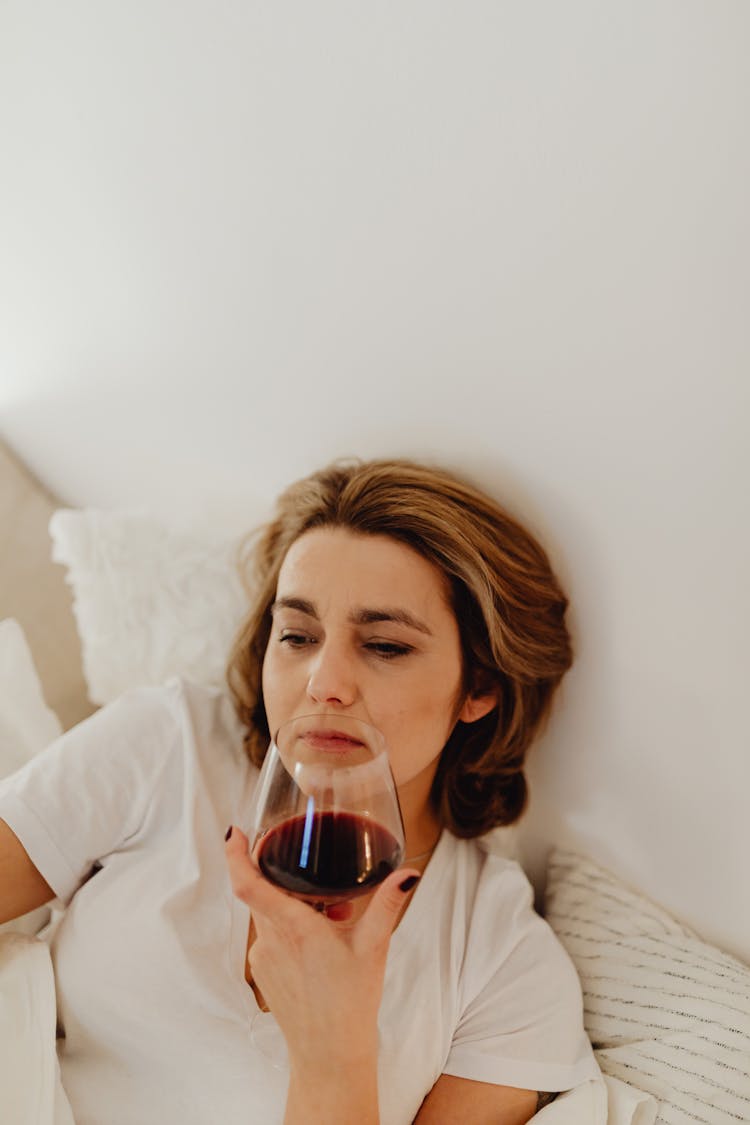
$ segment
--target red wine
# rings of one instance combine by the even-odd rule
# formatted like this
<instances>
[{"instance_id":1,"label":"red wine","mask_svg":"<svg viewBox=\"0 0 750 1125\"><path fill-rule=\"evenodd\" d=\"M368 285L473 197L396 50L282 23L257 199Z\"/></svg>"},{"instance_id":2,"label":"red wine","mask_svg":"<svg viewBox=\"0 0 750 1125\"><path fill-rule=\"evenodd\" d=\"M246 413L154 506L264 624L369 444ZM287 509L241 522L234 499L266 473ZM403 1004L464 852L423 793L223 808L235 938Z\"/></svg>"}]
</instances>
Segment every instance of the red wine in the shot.
<instances>
[{"instance_id":1,"label":"red wine","mask_svg":"<svg viewBox=\"0 0 750 1125\"><path fill-rule=\"evenodd\" d=\"M268 879L293 893L330 900L351 898L371 890L402 862L402 850L396 838L383 826L369 818L350 813L326 811L294 817L269 830L261 842L258 856L259 866Z\"/></svg>"}]
</instances>

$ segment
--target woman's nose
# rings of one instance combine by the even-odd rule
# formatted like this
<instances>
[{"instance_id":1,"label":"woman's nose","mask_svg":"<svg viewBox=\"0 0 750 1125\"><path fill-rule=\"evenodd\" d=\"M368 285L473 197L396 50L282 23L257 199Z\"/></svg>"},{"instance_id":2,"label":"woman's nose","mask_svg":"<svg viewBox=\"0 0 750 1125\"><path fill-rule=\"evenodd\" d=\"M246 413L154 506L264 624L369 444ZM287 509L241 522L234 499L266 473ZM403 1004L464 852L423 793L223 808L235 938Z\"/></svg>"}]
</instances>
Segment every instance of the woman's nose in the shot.
<instances>
[{"instance_id":1,"label":"woman's nose","mask_svg":"<svg viewBox=\"0 0 750 1125\"><path fill-rule=\"evenodd\" d=\"M307 693L315 703L337 703L343 706L348 706L355 702L356 688L352 666L347 654L329 644L321 643L317 648L307 685Z\"/></svg>"}]
</instances>

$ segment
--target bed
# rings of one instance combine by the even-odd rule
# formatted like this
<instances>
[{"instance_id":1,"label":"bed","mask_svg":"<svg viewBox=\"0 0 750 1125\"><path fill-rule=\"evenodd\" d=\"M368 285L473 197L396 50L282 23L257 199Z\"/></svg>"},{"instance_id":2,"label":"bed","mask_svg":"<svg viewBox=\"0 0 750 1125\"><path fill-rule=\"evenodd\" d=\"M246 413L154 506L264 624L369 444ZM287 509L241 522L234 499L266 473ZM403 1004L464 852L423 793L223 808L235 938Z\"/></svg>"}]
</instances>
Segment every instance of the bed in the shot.
<instances>
[{"instance_id":1,"label":"bed","mask_svg":"<svg viewBox=\"0 0 750 1125\"><path fill-rule=\"evenodd\" d=\"M6 447L0 447L0 523L4 545L0 562L0 777L12 771L56 736L132 686L182 674L206 683L221 683L225 649L243 605L243 592L233 570L237 536L196 527L177 527L138 512L65 509ZM541 909L570 954L582 981L587 1029L605 1078L609 1125L727 1125L750 1120L750 970L744 959L706 937L600 860L600 856L562 840L545 850L543 872L531 865ZM20 1125L30 1122L71 1125L72 1119L59 1079L54 1050L54 980L45 942L57 914L54 905L3 927L0 936L0 1084L4 1120ZM536 1116L541 1124L582 1125L594 1118L593 1091L559 1098ZM535 855L534 842L500 831L490 845Z\"/></svg>"}]
</instances>

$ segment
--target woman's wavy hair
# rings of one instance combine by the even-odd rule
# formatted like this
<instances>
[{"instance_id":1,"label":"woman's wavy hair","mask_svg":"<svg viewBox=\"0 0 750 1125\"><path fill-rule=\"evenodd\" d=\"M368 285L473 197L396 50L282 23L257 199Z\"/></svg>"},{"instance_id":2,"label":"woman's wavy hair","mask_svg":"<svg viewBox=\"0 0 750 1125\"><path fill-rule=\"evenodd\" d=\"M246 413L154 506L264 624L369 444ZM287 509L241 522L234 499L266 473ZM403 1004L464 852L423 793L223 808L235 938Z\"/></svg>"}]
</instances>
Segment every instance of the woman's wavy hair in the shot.
<instances>
[{"instance_id":1,"label":"woman's wavy hair","mask_svg":"<svg viewBox=\"0 0 750 1125\"><path fill-rule=\"evenodd\" d=\"M251 760L260 767L270 738L262 694L261 669L271 629L271 610L281 565L291 544L306 531L322 527L345 528L362 535L385 535L406 544L432 563L445 577L462 644L464 690L479 695L495 693L499 703L487 716L469 724L458 721L441 754L430 798L442 822L458 837L474 837L519 819L528 800L524 767L527 751L549 712L553 693L572 661L571 640L564 620L568 602L552 570L546 552L526 529L488 496L444 470L405 460L339 461L291 485L278 499L275 517L243 542L240 553L241 573L251 599L251 609L236 636L228 661L227 680L236 710L246 728L245 745Z\"/></svg>"}]
</instances>

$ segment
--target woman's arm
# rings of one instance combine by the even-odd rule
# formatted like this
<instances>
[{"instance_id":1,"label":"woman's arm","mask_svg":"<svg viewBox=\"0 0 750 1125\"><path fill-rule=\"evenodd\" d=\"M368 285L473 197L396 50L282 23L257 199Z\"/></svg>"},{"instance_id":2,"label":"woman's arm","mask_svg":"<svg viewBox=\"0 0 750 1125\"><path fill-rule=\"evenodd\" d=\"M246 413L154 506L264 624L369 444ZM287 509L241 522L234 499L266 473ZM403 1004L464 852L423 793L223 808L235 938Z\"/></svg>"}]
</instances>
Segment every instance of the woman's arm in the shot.
<instances>
[{"instance_id":1,"label":"woman's arm","mask_svg":"<svg viewBox=\"0 0 750 1125\"><path fill-rule=\"evenodd\" d=\"M269 884L248 855L248 839L235 827L227 845L227 856L234 893L251 907L257 935L249 954L252 975L286 1039L290 1063L290 1085L284 1125L376 1125L379 1121L377 1079L378 1041L377 1021L390 938L406 897L400 887L414 871L404 868L390 875L376 891L362 916L352 924L338 929L323 915Z\"/></svg>"},{"instance_id":2,"label":"woman's arm","mask_svg":"<svg viewBox=\"0 0 750 1125\"><path fill-rule=\"evenodd\" d=\"M525 1125L536 1113L538 1106L538 1094L534 1091L474 1081L442 1074L425 1099L415 1119L415 1125L442 1125L446 1122L460 1121L470 1125Z\"/></svg>"},{"instance_id":3,"label":"woman's arm","mask_svg":"<svg viewBox=\"0 0 750 1125\"><path fill-rule=\"evenodd\" d=\"M291 1074L284 1121L284 1125L349 1125L354 1121L359 1125L379 1125L380 1120L378 1102L377 1067L370 1058L361 1068L352 1067L348 1062L335 1077L325 1078L318 1074L307 1078L302 1075Z\"/></svg>"},{"instance_id":4,"label":"woman's arm","mask_svg":"<svg viewBox=\"0 0 750 1125\"><path fill-rule=\"evenodd\" d=\"M336 931L324 916L269 884L248 855L248 839L235 827L226 848L234 894L252 908L257 935L249 954L252 975L287 1039L290 1062L290 1081L284 1125L379 1125L377 1073L378 1044L377 1019L391 934L405 899L400 887L410 872L402 868L381 885L360 920ZM414 1125L443 1125L449 1121L463 1121L470 1125L526 1125L538 1108L537 1092L443 1075L425 1098Z\"/></svg>"},{"instance_id":5,"label":"woman's arm","mask_svg":"<svg viewBox=\"0 0 750 1125\"><path fill-rule=\"evenodd\" d=\"M5 821L0 818L0 923L14 919L45 904L55 898L55 893L47 883L31 860L18 838Z\"/></svg>"}]
</instances>

